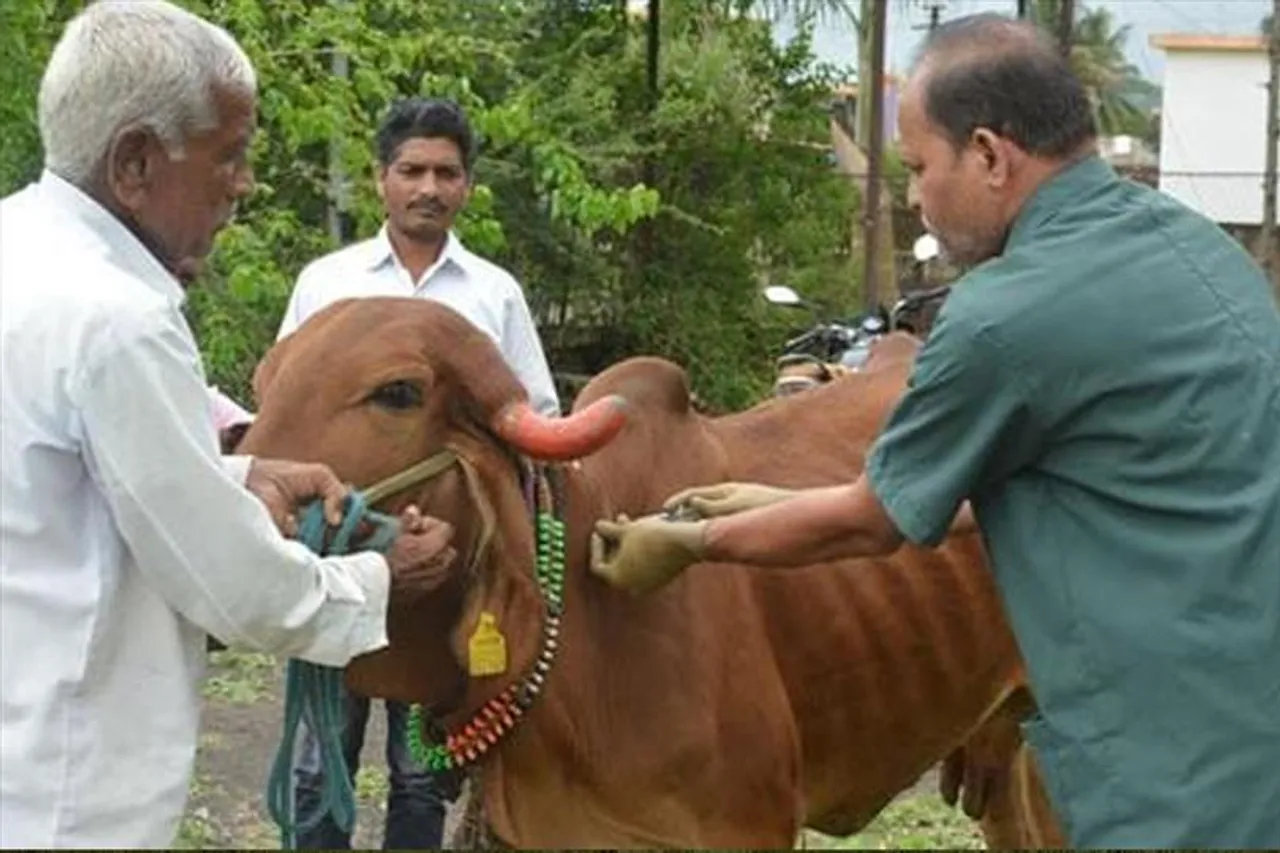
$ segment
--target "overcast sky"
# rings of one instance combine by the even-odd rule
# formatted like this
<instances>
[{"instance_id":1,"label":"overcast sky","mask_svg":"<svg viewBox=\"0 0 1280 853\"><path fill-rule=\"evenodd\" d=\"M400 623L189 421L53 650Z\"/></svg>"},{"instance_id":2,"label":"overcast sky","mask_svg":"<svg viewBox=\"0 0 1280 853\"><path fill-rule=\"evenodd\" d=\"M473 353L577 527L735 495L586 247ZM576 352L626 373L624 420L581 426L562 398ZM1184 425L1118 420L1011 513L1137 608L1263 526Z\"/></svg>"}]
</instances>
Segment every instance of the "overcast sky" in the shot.
<instances>
[{"instance_id":1,"label":"overcast sky","mask_svg":"<svg viewBox=\"0 0 1280 853\"><path fill-rule=\"evenodd\" d=\"M1156 82L1160 81L1163 69L1163 52L1150 45L1149 38L1154 33L1177 32L1228 34L1257 34L1260 22L1271 8L1271 0L1094 0L1079 0L1078 4L1087 7L1104 6L1120 25L1132 25L1126 49L1131 60L1143 75ZM928 0L889 0L886 54L890 71L905 71L924 33L912 27L926 25L929 19ZM820 60L846 65L853 63L853 37L847 25L832 21L819 23L815 36L815 49ZM981 11L997 11L1014 13L1017 0L937 0L942 7L941 16L945 19ZM784 21L778 28L778 35L783 38L794 32L794 28Z\"/></svg>"}]
</instances>

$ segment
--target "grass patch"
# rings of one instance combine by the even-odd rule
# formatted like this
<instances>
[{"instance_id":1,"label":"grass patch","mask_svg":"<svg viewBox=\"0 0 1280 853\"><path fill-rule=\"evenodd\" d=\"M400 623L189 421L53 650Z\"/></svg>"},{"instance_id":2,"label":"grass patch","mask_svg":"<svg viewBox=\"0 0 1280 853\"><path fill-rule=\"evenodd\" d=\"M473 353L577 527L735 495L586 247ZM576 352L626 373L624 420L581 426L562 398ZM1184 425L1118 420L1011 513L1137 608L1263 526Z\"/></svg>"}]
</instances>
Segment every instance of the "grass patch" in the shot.
<instances>
[{"instance_id":1,"label":"grass patch","mask_svg":"<svg viewBox=\"0 0 1280 853\"><path fill-rule=\"evenodd\" d=\"M250 704L268 696L277 674L278 664L272 655L262 653L225 650L210 654L209 673L203 686L203 695L208 699L217 699L234 704Z\"/></svg>"},{"instance_id":2,"label":"grass patch","mask_svg":"<svg viewBox=\"0 0 1280 853\"><path fill-rule=\"evenodd\" d=\"M984 849L985 845L978 824L965 816L962 811L949 807L935 794L922 794L911 797L905 797L891 804L860 832L846 838L835 838L808 831L802 840L803 846L812 849L873 850L900 849Z\"/></svg>"},{"instance_id":3,"label":"grass patch","mask_svg":"<svg viewBox=\"0 0 1280 853\"><path fill-rule=\"evenodd\" d=\"M177 835L174 841L174 849L187 850L201 850L220 847L218 834L211 821L207 808L200 807L186 812L180 824Z\"/></svg>"},{"instance_id":4,"label":"grass patch","mask_svg":"<svg viewBox=\"0 0 1280 853\"><path fill-rule=\"evenodd\" d=\"M366 767L359 768L356 775L354 788L356 796L362 805L383 808L389 791L389 779L387 771L381 767Z\"/></svg>"},{"instance_id":5,"label":"grass patch","mask_svg":"<svg viewBox=\"0 0 1280 853\"><path fill-rule=\"evenodd\" d=\"M209 809L202 801L210 792L210 785L208 780L196 772L192 777L189 788L189 795L187 809L180 823L174 843L175 849L198 850L219 846L220 838Z\"/></svg>"}]
</instances>

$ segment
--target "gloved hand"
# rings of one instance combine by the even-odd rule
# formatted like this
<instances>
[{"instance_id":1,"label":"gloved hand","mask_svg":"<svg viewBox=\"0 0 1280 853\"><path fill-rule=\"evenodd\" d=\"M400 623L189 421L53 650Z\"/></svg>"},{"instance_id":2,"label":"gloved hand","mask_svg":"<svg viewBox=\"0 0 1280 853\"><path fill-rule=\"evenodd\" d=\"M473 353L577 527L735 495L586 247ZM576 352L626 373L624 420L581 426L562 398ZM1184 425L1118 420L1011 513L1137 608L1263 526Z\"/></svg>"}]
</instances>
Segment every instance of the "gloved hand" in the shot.
<instances>
[{"instance_id":1,"label":"gloved hand","mask_svg":"<svg viewBox=\"0 0 1280 853\"><path fill-rule=\"evenodd\" d=\"M727 482L708 486L696 487L684 490L669 498L664 504L664 509L671 513L690 512L700 519L732 514L773 504L789 499L798 493L794 490L752 483Z\"/></svg>"},{"instance_id":2,"label":"gloved hand","mask_svg":"<svg viewBox=\"0 0 1280 853\"><path fill-rule=\"evenodd\" d=\"M669 520L659 515L644 517L633 521L621 514L616 521L604 520L597 521L591 543L591 570L611 585L636 594L652 592L669 582L690 565L701 560L706 522Z\"/></svg>"}]
</instances>

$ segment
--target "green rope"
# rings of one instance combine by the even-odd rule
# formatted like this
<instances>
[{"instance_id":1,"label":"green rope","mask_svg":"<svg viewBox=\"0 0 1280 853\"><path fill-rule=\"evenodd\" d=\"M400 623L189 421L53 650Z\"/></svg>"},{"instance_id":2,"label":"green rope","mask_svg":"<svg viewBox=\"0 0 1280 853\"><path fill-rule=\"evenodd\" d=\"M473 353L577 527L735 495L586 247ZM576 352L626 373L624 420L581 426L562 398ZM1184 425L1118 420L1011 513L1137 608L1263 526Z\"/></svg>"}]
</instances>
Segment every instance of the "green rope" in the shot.
<instances>
[{"instance_id":1,"label":"green rope","mask_svg":"<svg viewBox=\"0 0 1280 853\"><path fill-rule=\"evenodd\" d=\"M342 746L342 733L344 725L344 670L292 659L287 664L283 732L267 785L267 808L280 830L282 849L296 849L297 832L315 827L327 814L332 814L338 826L349 832L355 822L355 796ZM298 539L317 554L340 555L356 549L386 551L399 534L398 519L370 510L367 496L357 492L348 496L342 521L329 544L325 545L326 524L322 502L316 501L307 507L300 522ZM320 806L314 814L298 820L294 814L293 781L295 743L299 724L304 717L319 743L324 784ZM352 538L357 528L364 522L375 524L375 532L363 542L353 543Z\"/></svg>"}]
</instances>

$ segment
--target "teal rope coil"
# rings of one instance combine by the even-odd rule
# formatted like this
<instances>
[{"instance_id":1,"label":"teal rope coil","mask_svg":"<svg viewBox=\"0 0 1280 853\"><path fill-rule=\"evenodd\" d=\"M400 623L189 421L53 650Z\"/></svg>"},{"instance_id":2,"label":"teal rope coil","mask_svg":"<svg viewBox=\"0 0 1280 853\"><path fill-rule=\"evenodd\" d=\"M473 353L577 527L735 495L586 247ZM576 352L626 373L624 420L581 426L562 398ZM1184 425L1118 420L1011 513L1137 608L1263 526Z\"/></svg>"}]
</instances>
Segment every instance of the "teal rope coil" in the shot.
<instances>
[{"instance_id":1,"label":"teal rope coil","mask_svg":"<svg viewBox=\"0 0 1280 853\"><path fill-rule=\"evenodd\" d=\"M280 830L282 849L296 849L297 832L314 827L329 813L344 831L350 832L355 820L355 796L342 746L342 733L345 722L343 700L344 670L292 659L287 663L283 731L268 781L266 795L268 811ZM316 500L306 508L300 520L298 540L316 553L324 556L345 554L352 550L372 550L386 552L400 533L397 518L370 510L364 494L353 492L347 498L342 521L326 546L325 535L328 530L322 502ZM324 785L320 805L315 814L300 819L294 815L293 779L296 738L299 725L304 717L319 743ZM363 522L375 525L375 532L363 542L353 543L351 538Z\"/></svg>"}]
</instances>

